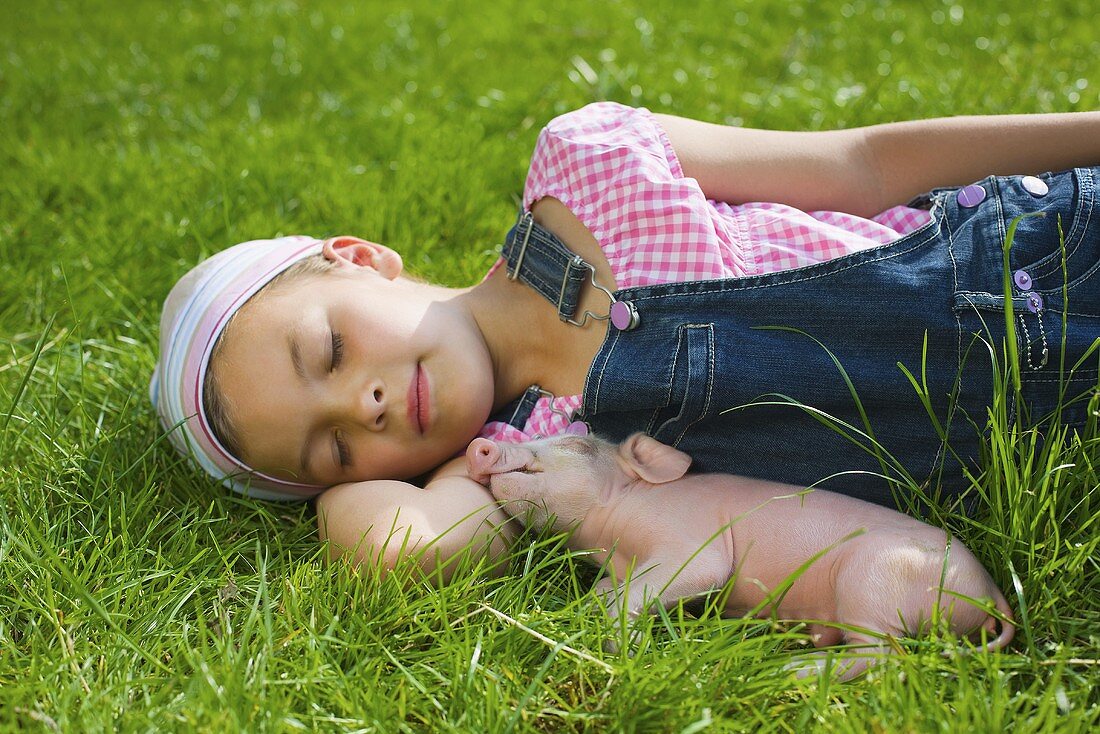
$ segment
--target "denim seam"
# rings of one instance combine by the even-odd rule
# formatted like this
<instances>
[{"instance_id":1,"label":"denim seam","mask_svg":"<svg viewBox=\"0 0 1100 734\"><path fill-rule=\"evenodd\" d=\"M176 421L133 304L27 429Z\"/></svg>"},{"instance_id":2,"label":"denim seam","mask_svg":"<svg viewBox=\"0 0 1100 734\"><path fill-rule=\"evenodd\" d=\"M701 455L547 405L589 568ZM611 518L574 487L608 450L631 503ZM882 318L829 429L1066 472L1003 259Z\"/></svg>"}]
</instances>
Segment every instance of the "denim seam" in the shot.
<instances>
[{"instance_id":1,"label":"denim seam","mask_svg":"<svg viewBox=\"0 0 1100 734\"><path fill-rule=\"evenodd\" d=\"M930 197L930 214L934 217L939 217L941 227L946 229L947 235L947 254L951 265L952 285L952 292L957 293L959 289L958 280L958 262L955 255L953 232L947 219L946 210L944 199L946 195L937 195ZM958 378L958 394L963 395L964 372L962 368L962 327L961 320L957 311L950 309L956 323L956 345L955 362L957 366L956 371ZM942 442L937 450L936 455L931 466L931 471L935 471L936 466L942 466L947 442ZM950 426L954 419L958 404L957 400L950 407L949 413L946 418L946 425Z\"/></svg>"},{"instance_id":2,"label":"denim seam","mask_svg":"<svg viewBox=\"0 0 1100 734\"><path fill-rule=\"evenodd\" d=\"M1087 180L1088 184L1087 217L1082 229L1080 241L1084 242L1088 227L1091 222L1094 208L1096 204L1095 199L1095 187L1092 177L1092 169L1078 169L1078 181ZM1092 267L1073 281L1064 286L1067 292L1093 276L1100 268L1100 258ZM1082 200L1079 204L1075 219L1080 219L1081 207L1087 203ZM1086 188L1085 183L1081 183L1079 194L1083 199ZM1066 258L1067 262L1069 258L1068 252Z\"/></svg>"},{"instance_id":3,"label":"denim seam","mask_svg":"<svg viewBox=\"0 0 1100 734\"><path fill-rule=\"evenodd\" d=\"M689 391L685 387L685 397L680 402L678 415L668 419L658 426L657 420L662 410L670 406L671 402L671 394L681 351L690 347L685 347L684 325L679 325L677 329L677 335L676 346L674 350L672 365L665 384L666 389L664 405L654 410L650 423L646 433L651 436L656 436L664 426L682 415ZM690 359L689 362L689 373L686 379L690 384Z\"/></svg>"},{"instance_id":4,"label":"denim seam","mask_svg":"<svg viewBox=\"0 0 1100 734\"><path fill-rule=\"evenodd\" d=\"M683 343L683 331L684 325L680 325L677 329L678 336L671 365L665 379L665 392L663 404L655 408L645 431L647 435L654 436L659 429L656 422L662 411L671 405L672 388L674 383L680 355ZM683 408L683 401L681 401L681 413Z\"/></svg>"},{"instance_id":5,"label":"denim seam","mask_svg":"<svg viewBox=\"0 0 1100 734\"><path fill-rule=\"evenodd\" d=\"M946 194L936 194L930 197L930 214L934 217L938 217L938 224L937 231L941 228L946 231L947 253L951 265L952 281L952 292L956 294L959 292L958 276L958 261L955 255L954 231L947 215ZM953 307L951 311L956 323L956 372L959 383L958 393L962 394L963 390L962 337L963 330L961 320L957 311Z\"/></svg>"},{"instance_id":6,"label":"denim seam","mask_svg":"<svg viewBox=\"0 0 1100 734\"><path fill-rule=\"evenodd\" d=\"M995 177L989 177L990 185L993 190L994 195L991 197L996 208L997 213L996 218L997 229L999 237L999 241L1003 243L1007 237L1007 226L1005 222L1005 212L1003 204L1003 193L1000 185L1001 181Z\"/></svg>"},{"instance_id":7,"label":"denim seam","mask_svg":"<svg viewBox=\"0 0 1100 734\"><path fill-rule=\"evenodd\" d=\"M1095 379L1099 374L1095 371L1090 374L1082 374L1074 373L1070 379L1063 380L1059 377L1053 376L1046 376L1036 372L1032 373L1035 377L1025 380L1026 384L1045 383L1058 384L1063 382L1068 383Z\"/></svg>"},{"instance_id":8,"label":"denim seam","mask_svg":"<svg viewBox=\"0 0 1100 734\"><path fill-rule=\"evenodd\" d=\"M962 290L956 292L952 309L957 311L966 307L996 312L1004 312L1004 300L1003 296L985 291ZM1022 294L1011 298L1015 312L1026 310L1027 300ZM1063 313L1058 308L1044 307L1046 311L1053 313ZM964 298L964 302L960 303L958 298Z\"/></svg>"},{"instance_id":9,"label":"denim seam","mask_svg":"<svg viewBox=\"0 0 1100 734\"><path fill-rule=\"evenodd\" d=\"M976 309L999 312L1003 312L1003 296L985 291L975 291L965 290L955 292L956 301L952 307L956 311L964 306ZM1072 311L1057 308L1048 301L1044 306L1044 310L1052 313L1087 318L1100 318L1100 313L1088 313ZM1011 297L1015 309L1026 309L1027 302L1023 295ZM1093 272L1100 271L1100 261L1093 269ZM964 303L958 303L959 296L966 299Z\"/></svg>"},{"instance_id":10,"label":"denim seam","mask_svg":"<svg viewBox=\"0 0 1100 734\"><path fill-rule=\"evenodd\" d=\"M670 407L671 401L671 391L675 378L681 352L685 349L683 325L676 328L677 337L674 348L671 369L666 377L664 406L656 408L653 412L651 419L651 424L647 430L647 434L662 440L660 436L663 428L680 417L683 413L685 403L689 393L688 386L690 386L690 372L685 378L688 384L684 391L684 398L680 401L677 414L665 420L658 425L657 421L663 409ZM671 445L672 441L662 441Z\"/></svg>"},{"instance_id":11,"label":"denim seam","mask_svg":"<svg viewBox=\"0 0 1100 734\"><path fill-rule=\"evenodd\" d=\"M991 176L989 180L994 191L993 201L996 207L996 221L998 240L1002 244L998 259L1000 267L994 268L993 272L1000 272L1003 280L1004 276L1003 251L1004 244L1007 239L1007 225L1005 221L1005 212L1002 199L1003 194L997 178ZM1015 330L1017 359L1016 369L1021 373L1023 366L1024 350L1021 345L1023 337L1020 330ZM1010 294L1001 294L1002 305L1005 298L1012 298ZM1010 409L1014 410L1014 406L1010 405Z\"/></svg>"},{"instance_id":12,"label":"denim seam","mask_svg":"<svg viewBox=\"0 0 1100 734\"><path fill-rule=\"evenodd\" d=\"M596 374L596 382L594 392L591 393L592 407L593 414L599 413L598 402L599 398L602 392L602 384L608 363L614 353L617 343L623 332L616 330L609 336L610 340L607 348L607 352L604 358L603 363L597 371L595 368L595 362L590 368L590 374ZM583 396L588 396L589 381L586 379ZM582 410L586 401L582 401Z\"/></svg>"},{"instance_id":13,"label":"denim seam","mask_svg":"<svg viewBox=\"0 0 1100 734\"><path fill-rule=\"evenodd\" d=\"M1078 287L1085 281L1094 276L1099 269L1100 271L1100 259L1091 268L1073 281L1066 284L1065 289L1068 292ZM1061 287L1053 292L1058 292L1062 290Z\"/></svg>"},{"instance_id":14,"label":"denim seam","mask_svg":"<svg viewBox=\"0 0 1100 734\"><path fill-rule=\"evenodd\" d=\"M828 269L824 272L774 283L767 283L749 286L727 284L731 281L743 280L743 278L725 278L688 281L663 285L695 286L694 290L690 291L690 295L705 295L729 290L748 291L796 284L824 278L852 269L902 256L921 248L934 241L939 234L940 228L938 221L934 220L899 240L873 249L889 249L913 235L919 234L925 237L908 244L906 249L871 258L839 268ZM631 292L653 286L638 286L620 290L616 294L618 300L631 300L637 302L680 296L687 292L651 295L638 295ZM754 277L766 278L785 274L795 271L781 271ZM825 261L824 265L834 261ZM807 267L816 269L816 265Z\"/></svg>"},{"instance_id":15,"label":"denim seam","mask_svg":"<svg viewBox=\"0 0 1100 734\"><path fill-rule=\"evenodd\" d=\"M1067 263L1075 255L1077 250L1084 241L1092 211L1093 187L1091 172L1087 169L1076 169L1075 173L1078 183L1078 190L1073 222L1069 232L1064 236L1067 247L1065 257ZM1055 266L1061 263L1060 250L1037 260L1034 264L1021 267L1031 274L1033 278L1040 278L1056 272ZM1087 212L1084 223L1082 212Z\"/></svg>"},{"instance_id":16,"label":"denim seam","mask_svg":"<svg viewBox=\"0 0 1100 734\"><path fill-rule=\"evenodd\" d=\"M673 443L672 447L677 447L685 436L688 430L708 414L713 390L714 360L715 351L714 342L714 331L713 324L686 325L692 328L705 328L707 341L706 353L708 358L705 372L706 380L706 395L702 407L696 418L686 425Z\"/></svg>"},{"instance_id":17,"label":"denim seam","mask_svg":"<svg viewBox=\"0 0 1100 734\"><path fill-rule=\"evenodd\" d=\"M1078 169L1077 177L1079 182L1076 202L1077 206L1069 233L1064 236L1067 246L1065 256L1067 264L1084 241L1092 211L1093 192L1090 172L1085 169ZM1062 260L1060 250L1040 259L1033 265L1024 268L1036 278L1043 277L1056 272L1055 266L1061 265ZM1082 224L1082 211L1087 211L1087 216Z\"/></svg>"},{"instance_id":18,"label":"denim seam","mask_svg":"<svg viewBox=\"0 0 1100 734\"><path fill-rule=\"evenodd\" d=\"M714 323L694 323L692 324L682 324L677 328L678 336L674 365L678 365L680 352L686 350L688 360L684 400L680 401L679 412L655 428L650 435L656 436L671 424L674 430L677 423L685 421L685 411L688 406L693 373L691 358L692 347L689 329L706 329L706 363L703 373L705 381L706 394L702 408L694 418L684 425L675 439L664 442L675 447L682 441L688 430L708 414L713 389L714 355ZM668 384L669 393L665 404L671 401L671 380ZM659 410L654 413L653 419L654 423ZM675 367L671 376L675 380Z\"/></svg>"}]
</instances>

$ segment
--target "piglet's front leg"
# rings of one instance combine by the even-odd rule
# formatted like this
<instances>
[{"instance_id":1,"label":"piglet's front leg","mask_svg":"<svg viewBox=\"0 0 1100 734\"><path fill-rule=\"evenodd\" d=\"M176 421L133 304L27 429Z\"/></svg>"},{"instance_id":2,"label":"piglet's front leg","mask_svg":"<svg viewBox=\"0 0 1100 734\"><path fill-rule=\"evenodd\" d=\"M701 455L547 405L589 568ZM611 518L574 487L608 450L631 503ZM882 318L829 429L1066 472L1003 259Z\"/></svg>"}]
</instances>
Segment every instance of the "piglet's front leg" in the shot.
<instances>
[{"instance_id":1,"label":"piglet's front leg","mask_svg":"<svg viewBox=\"0 0 1100 734\"><path fill-rule=\"evenodd\" d=\"M819 651L800 655L783 667L795 673L795 677L800 679L817 677L828 670L832 678L842 682L850 680L864 673L871 667L893 653L892 647L887 644L886 637L870 631L860 631L849 628L844 636L847 646L841 650L831 651Z\"/></svg>"},{"instance_id":2,"label":"piglet's front leg","mask_svg":"<svg viewBox=\"0 0 1100 734\"><path fill-rule=\"evenodd\" d=\"M627 578L620 583L613 573L600 579L594 589L613 623L626 625L619 630L625 634L629 634L632 645L637 643L637 633L633 628L634 621L643 613L655 613L657 604L667 609L681 599L692 598L708 592L721 585L728 579L729 573L722 573L711 554L700 554L686 564L681 561L656 560L651 559L638 563L628 571ZM619 642L610 638L603 644L606 651L614 653L619 649Z\"/></svg>"}]
</instances>

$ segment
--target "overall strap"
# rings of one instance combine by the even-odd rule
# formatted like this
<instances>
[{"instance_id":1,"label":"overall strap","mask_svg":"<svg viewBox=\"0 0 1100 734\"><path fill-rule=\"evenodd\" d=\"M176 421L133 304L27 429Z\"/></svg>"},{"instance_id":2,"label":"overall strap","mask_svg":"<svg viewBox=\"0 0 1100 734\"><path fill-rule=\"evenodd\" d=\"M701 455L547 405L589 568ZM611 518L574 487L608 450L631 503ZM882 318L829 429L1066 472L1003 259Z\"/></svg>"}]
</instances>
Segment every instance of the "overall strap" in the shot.
<instances>
[{"instance_id":1,"label":"overall strap","mask_svg":"<svg viewBox=\"0 0 1100 734\"><path fill-rule=\"evenodd\" d=\"M502 255L506 261L508 277L513 280L519 279L533 288L556 307L560 320L582 327L590 317L599 320L611 319L616 328L634 328L637 324L637 315L632 303L616 303L614 295L595 280L595 268L570 250L553 234L534 222L532 214L521 210L517 222L509 232L502 248ZM593 287L605 293L611 304L609 315L598 315L586 310L579 322L573 318L579 305L581 288L586 279L590 279ZM506 421L513 426L522 429L539 397L555 397L537 385L531 385L521 398L505 408L512 411L511 418ZM551 400L550 410L572 421L565 432L576 435L587 435L588 427L582 422L573 420L553 407Z\"/></svg>"},{"instance_id":2,"label":"overall strap","mask_svg":"<svg viewBox=\"0 0 1100 734\"><path fill-rule=\"evenodd\" d=\"M506 260L508 277L512 280L519 279L533 288L549 301L556 306L559 318L569 321L578 308L581 288L585 280L594 269L579 256L570 251L558 238L535 222L530 212L521 212L516 223L509 232L502 248L502 255Z\"/></svg>"}]
</instances>

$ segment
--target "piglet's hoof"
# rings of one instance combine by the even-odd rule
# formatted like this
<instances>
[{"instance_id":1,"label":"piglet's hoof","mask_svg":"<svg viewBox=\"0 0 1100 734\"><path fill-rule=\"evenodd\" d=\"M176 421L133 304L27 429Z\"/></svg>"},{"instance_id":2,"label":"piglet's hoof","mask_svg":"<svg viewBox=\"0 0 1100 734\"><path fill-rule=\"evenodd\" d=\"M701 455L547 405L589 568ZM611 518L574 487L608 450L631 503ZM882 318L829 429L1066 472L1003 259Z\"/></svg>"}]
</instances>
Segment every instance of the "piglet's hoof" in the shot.
<instances>
[{"instance_id":1,"label":"piglet's hoof","mask_svg":"<svg viewBox=\"0 0 1100 734\"><path fill-rule=\"evenodd\" d=\"M797 680L816 679L826 673L835 680L843 682L851 680L866 672L869 666L873 664L873 658L867 654L848 655L823 651L806 654L797 657L785 665L783 669L794 673Z\"/></svg>"},{"instance_id":2,"label":"piglet's hoof","mask_svg":"<svg viewBox=\"0 0 1100 734\"><path fill-rule=\"evenodd\" d=\"M628 657L634 658L641 646L642 642L642 633L637 630L632 630L629 634L629 643L626 652ZM604 640L603 647L604 651L610 654L619 654L621 647L618 638L609 637Z\"/></svg>"}]
</instances>

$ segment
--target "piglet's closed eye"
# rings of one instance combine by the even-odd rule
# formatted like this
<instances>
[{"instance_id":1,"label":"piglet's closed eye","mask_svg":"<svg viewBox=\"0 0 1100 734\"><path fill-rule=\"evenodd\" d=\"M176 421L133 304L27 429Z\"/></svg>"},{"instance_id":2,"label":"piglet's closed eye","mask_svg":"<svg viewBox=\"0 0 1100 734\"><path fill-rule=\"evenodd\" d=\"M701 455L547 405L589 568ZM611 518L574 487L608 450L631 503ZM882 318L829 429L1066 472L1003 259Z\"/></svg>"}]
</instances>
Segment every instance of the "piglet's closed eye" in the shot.
<instances>
[{"instance_id":1,"label":"piglet's closed eye","mask_svg":"<svg viewBox=\"0 0 1100 734\"><path fill-rule=\"evenodd\" d=\"M685 475L691 463L691 456L639 432L631 435L620 445L619 454L620 463L627 474L654 484L661 484L678 480Z\"/></svg>"}]
</instances>

